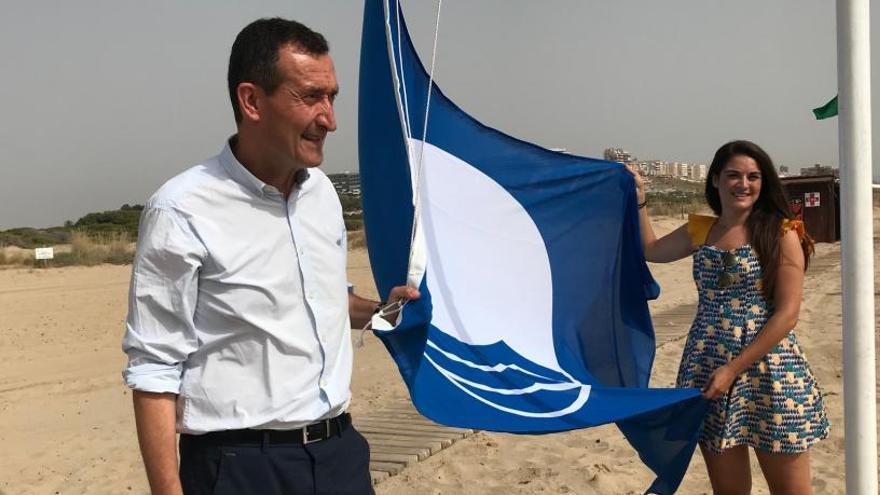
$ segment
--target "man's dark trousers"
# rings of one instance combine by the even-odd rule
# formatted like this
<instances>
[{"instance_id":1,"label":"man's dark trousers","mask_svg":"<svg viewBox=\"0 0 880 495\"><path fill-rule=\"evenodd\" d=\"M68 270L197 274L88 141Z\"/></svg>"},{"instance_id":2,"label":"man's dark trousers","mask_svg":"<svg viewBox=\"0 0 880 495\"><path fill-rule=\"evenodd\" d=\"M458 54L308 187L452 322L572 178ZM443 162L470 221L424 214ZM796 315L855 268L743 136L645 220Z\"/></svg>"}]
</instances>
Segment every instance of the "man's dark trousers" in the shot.
<instances>
[{"instance_id":1,"label":"man's dark trousers","mask_svg":"<svg viewBox=\"0 0 880 495\"><path fill-rule=\"evenodd\" d=\"M267 441L238 443L233 444L198 435L180 435L180 475L184 493L190 495L368 495L373 493L369 469L369 447L365 438L351 425L342 431L326 439L304 445L271 443Z\"/></svg>"}]
</instances>

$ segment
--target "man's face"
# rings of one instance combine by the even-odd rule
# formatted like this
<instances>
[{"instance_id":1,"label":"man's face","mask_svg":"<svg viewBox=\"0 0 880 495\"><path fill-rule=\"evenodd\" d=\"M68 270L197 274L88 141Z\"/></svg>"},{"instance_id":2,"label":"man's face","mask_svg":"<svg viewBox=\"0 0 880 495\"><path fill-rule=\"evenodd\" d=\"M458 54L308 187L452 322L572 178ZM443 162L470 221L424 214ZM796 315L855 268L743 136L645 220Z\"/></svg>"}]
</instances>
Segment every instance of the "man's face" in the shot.
<instances>
[{"instance_id":1,"label":"man's face","mask_svg":"<svg viewBox=\"0 0 880 495\"><path fill-rule=\"evenodd\" d=\"M277 69L281 77L281 83L272 94L266 97L266 105L260 115L260 125L270 152L278 158L296 168L319 166L323 159L323 146L326 135L336 129L336 124L333 105L338 89L333 62L329 55L314 56L298 52L295 47L287 45L280 48Z\"/></svg>"}]
</instances>

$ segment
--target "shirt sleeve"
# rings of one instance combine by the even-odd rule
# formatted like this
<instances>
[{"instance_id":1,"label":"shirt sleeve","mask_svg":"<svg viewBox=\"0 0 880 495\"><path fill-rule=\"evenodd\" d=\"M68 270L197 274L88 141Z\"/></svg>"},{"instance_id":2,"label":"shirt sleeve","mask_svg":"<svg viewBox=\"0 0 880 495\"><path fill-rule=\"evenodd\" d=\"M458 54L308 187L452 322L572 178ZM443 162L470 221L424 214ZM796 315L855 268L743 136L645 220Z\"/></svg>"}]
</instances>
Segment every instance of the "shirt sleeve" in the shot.
<instances>
[{"instance_id":1,"label":"shirt sleeve","mask_svg":"<svg viewBox=\"0 0 880 495\"><path fill-rule=\"evenodd\" d=\"M341 242L342 249L343 247L344 252L348 253L347 242L347 231L343 225L342 233ZM347 290L348 294L354 294L354 284L347 280Z\"/></svg>"},{"instance_id":2,"label":"shirt sleeve","mask_svg":"<svg viewBox=\"0 0 880 495\"><path fill-rule=\"evenodd\" d=\"M173 209L158 207L147 207L141 219L138 245L133 266L129 297L129 310L122 347L129 360L123 372L124 381L132 389L160 393L179 393L183 363L198 346L194 323L195 304L197 300L199 271L206 254L204 247L191 231L187 223Z\"/></svg>"},{"instance_id":3,"label":"shirt sleeve","mask_svg":"<svg viewBox=\"0 0 880 495\"><path fill-rule=\"evenodd\" d=\"M711 216L694 214L689 214L688 217L687 230L691 240L692 246L700 246L704 244L709 232L717 219Z\"/></svg>"}]
</instances>

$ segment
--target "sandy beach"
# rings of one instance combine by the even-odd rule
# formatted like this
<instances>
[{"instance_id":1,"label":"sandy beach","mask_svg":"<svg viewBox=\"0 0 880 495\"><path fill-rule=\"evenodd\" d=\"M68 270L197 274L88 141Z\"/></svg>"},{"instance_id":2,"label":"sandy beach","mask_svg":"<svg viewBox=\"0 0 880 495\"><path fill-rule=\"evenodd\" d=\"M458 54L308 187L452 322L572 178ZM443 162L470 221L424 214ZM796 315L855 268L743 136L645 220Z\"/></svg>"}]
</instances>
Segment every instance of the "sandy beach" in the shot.
<instances>
[{"instance_id":1,"label":"sandy beach","mask_svg":"<svg viewBox=\"0 0 880 495\"><path fill-rule=\"evenodd\" d=\"M126 359L119 347L126 313L130 266L105 266L46 269L11 268L0 270L0 453L0 494L94 494L149 493L136 441L129 390L123 385L120 373ZM644 467L614 425L550 435L524 436L480 432L375 486L379 495L440 494L638 494L648 485L653 475ZM819 494L843 494L844 486L840 245L818 244L814 268L808 271L800 321L796 331L824 393L832 426L831 436L813 450L814 487ZM356 349L351 412L358 415L407 396L405 388L382 343L368 334L363 347ZM663 291L651 307L656 312L696 301L689 258L672 264L650 266ZM681 336L657 348L653 386L672 386L687 328L680 328ZM359 247L349 253L349 277L361 295L375 297L366 251ZM680 491L684 494L710 493L702 460L696 454ZM754 494L769 493L753 458ZM678 219L661 219L657 224L658 233L668 231L683 222ZM875 248L875 281L880 268L880 256Z\"/></svg>"}]
</instances>

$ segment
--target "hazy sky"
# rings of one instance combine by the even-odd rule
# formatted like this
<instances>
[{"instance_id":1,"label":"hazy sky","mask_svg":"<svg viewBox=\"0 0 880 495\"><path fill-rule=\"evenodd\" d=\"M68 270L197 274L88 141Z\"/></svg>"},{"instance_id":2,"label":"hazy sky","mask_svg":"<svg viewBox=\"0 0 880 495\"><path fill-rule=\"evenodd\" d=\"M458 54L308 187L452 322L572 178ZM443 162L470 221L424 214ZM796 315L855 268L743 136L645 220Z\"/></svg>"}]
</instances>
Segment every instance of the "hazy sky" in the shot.
<instances>
[{"instance_id":1,"label":"hazy sky","mask_svg":"<svg viewBox=\"0 0 880 495\"><path fill-rule=\"evenodd\" d=\"M587 156L601 156L603 148L620 145L640 158L708 162L718 145L733 138L749 138L763 145L779 164L797 167L819 163L837 165L837 120L814 121L810 110L836 95L836 43L834 1L828 0L446 0L443 4L435 79L446 94L479 120L525 140ZM0 55L4 68L0 95L4 116L0 125L0 228L58 225L92 211L114 209L125 203L143 203L166 179L218 152L234 128L225 81L228 52L236 33L254 18L269 16L296 18L329 38L341 88L337 106L338 131L326 141L325 172L357 171L357 81L362 8L361 1L189 1L80 0L76 2L35 1L6 3L0 23ZM426 66L429 62L436 4L433 0L404 1L406 18ZM875 161L880 163L880 140L874 138ZM880 109L880 93L874 84L874 107ZM875 41L874 65L880 55Z\"/></svg>"}]
</instances>

